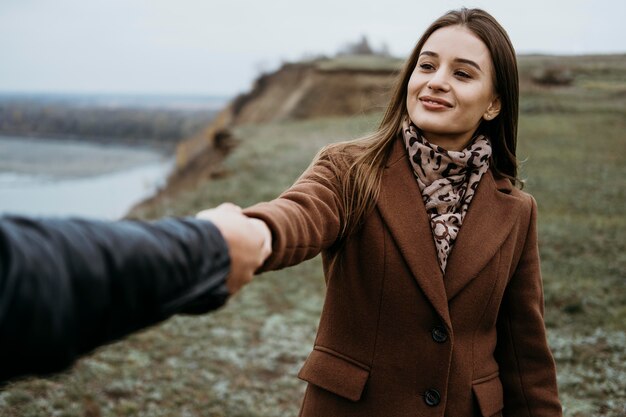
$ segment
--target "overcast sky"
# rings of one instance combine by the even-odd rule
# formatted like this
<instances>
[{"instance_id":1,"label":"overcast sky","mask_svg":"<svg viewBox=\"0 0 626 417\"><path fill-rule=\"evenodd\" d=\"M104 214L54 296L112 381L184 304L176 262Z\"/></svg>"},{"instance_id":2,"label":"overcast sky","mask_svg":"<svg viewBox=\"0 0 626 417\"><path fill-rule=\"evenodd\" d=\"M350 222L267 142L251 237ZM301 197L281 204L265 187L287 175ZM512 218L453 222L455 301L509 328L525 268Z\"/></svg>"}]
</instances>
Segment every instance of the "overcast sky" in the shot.
<instances>
[{"instance_id":1,"label":"overcast sky","mask_svg":"<svg viewBox=\"0 0 626 417\"><path fill-rule=\"evenodd\" d=\"M295 60L307 54L333 54L339 47L366 35L374 47L386 44L393 55L406 56L429 23L448 10L462 6L483 8L495 16L506 29L519 53L531 52L565 54L626 52L626 2L613 0L528 0L511 2L500 0L468 1L332 0L0 0L0 91L57 92L162 93L232 95L248 90L259 72L275 69L282 61Z\"/></svg>"}]
</instances>

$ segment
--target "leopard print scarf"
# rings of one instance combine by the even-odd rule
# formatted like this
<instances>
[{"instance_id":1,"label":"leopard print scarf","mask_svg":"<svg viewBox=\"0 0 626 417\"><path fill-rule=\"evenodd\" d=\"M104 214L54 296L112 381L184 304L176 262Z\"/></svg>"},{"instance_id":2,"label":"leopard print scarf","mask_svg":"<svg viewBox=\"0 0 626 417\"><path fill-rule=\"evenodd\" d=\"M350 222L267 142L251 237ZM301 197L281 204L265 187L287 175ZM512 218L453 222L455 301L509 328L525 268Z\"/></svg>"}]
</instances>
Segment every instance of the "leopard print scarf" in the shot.
<instances>
[{"instance_id":1,"label":"leopard print scarf","mask_svg":"<svg viewBox=\"0 0 626 417\"><path fill-rule=\"evenodd\" d=\"M411 164L415 174L430 221L440 268L445 273L448 258L472 199L482 176L489 168L489 162L492 150L488 138L482 135L476 136L463 151L448 151L436 145L431 144L425 140L414 124L406 120L403 125L403 135Z\"/></svg>"}]
</instances>

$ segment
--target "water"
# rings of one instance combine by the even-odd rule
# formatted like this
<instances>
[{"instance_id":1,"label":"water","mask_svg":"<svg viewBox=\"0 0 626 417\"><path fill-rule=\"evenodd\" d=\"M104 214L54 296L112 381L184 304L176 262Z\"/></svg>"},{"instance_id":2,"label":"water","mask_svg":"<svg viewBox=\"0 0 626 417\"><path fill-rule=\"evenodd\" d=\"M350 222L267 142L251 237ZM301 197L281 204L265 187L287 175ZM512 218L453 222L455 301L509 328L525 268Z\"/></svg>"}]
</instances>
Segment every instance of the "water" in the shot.
<instances>
[{"instance_id":1,"label":"water","mask_svg":"<svg viewBox=\"0 0 626 417\"><path fill-rule=\"evenodd\" d=\"M108 219L117 219L125 215L132 206L155 192L164 182L174 162L151 149L140 149L124 146L108 146L74 141L22 138L0 136L0 214L11 213L44 216L77 216Z\"/></svg>"}]
</instances>

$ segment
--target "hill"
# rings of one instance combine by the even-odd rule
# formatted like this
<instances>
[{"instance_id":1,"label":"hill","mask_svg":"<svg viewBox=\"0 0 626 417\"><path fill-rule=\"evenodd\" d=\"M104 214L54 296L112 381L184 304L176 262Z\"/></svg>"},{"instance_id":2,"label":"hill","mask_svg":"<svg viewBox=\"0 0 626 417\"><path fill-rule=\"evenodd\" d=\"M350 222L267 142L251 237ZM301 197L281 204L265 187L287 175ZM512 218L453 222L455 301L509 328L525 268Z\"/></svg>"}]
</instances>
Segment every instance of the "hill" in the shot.
<instances>
[{"instance_id":1,"label":"hill","mask_svg":"<svg viewBox=\"0 0 626 417\"><path fill-rule=\"evenodd\" d=\"M232 130L238 126L329 117L339 117L382 112L389 98L389 89L404 61L394 58L367 55L363 56L345 56L333 59L322 59L306 62L285 64L276 72L260 76L255 82L252 90L237 97L227 105L203 131L178 145L176 152L176 168L164 189L154 197L142 203L139 207L148 207L156 201L175 196L179 191L192 188L202 181L222 175L220 162L237 142Z\"/></svg>"}]
</instances>

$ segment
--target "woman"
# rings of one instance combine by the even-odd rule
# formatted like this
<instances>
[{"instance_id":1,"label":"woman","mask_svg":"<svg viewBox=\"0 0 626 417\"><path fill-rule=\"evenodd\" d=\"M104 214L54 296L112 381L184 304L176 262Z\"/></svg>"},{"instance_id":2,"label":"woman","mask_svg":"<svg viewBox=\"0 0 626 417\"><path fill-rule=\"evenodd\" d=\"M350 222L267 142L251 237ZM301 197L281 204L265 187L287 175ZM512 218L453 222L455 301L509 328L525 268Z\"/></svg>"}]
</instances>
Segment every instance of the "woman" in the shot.
<instances>
[{"instance_id":1,"label":"woman","mask_svg":"<svg viewBox=\"0 0 626 417\"><path fill-rule=\"evenodd\" d=\"M273 237L272 253L263 270L278 269L304 261L322 252L328 290L314 348L298 376L309 382L300 415L308 417L331 416L561 416L554 362L546 342L543 318L543 300L536 234L536 203L517 188L516 140L518 105L518 77L514 50L504 30L487 12L463 9L444 14L425 31L405 65L378 131L366 138L327 147L294 185L276 200L246 209L245 214L265 221Z\"/></svg>"}]
</instances>

